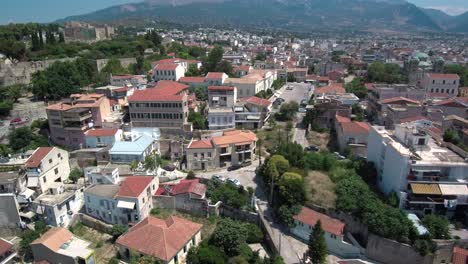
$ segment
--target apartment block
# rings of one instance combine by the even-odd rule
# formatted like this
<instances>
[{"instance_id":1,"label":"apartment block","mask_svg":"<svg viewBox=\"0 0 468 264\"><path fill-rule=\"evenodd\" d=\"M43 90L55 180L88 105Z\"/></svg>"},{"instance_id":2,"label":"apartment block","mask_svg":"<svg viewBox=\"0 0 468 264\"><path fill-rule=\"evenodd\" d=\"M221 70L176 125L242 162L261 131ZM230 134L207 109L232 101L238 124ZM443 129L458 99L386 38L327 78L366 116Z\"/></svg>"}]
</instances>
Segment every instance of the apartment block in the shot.
<instances>
[{"instance_id":1,"label":"apartment block","mask_svg":"<svg viewBox=\"0 0 468 264\"><path fill-rule=\"evenodd\" d=\"M130 119L134 127L157 127L163 129L186 129L191 130L191 124L189 124L187 120L188 116L188 86L183 84L171 81L159 81L156 86L146 88L148 89L135 91L133 95L128 98L129 104Z\"/></svg>"},{"instance_id":2,"label":"apartment block","mask_svg":"<svg viewBox=\"0 0 468 264\"><path fill-rule=\"evenodd\" d=\"M185 72L184 67L178 64L158 64L153 70L153 79L156 81L163 80L178 81L180 78L185 76Z\"/></svg>"},{"instance_id":3,"label":"apartment block","mask_svg":"<svg viewBox=\"0 0 468 264\"><path fill-rule=\"evenodd\" d=\"M192 140L186 149L187 169L192 170L203 170L228 166L233 165L239 165L247 161L253 160L256 156L255 154L257 138L255 134L250 131L232 130L230 131L225 131L220 135L215 135L211 137L198 140Z\"/></svg>"},{"instance_id":4,"label":"apartment block","mask_svg":"<svg viewBox=\"0 0 468 264\"><path fill-rule=\"evenodd\" d=\"M105 120L111 113L109 100L102 94L72 94L69 100L48 106L46 110L49 123L51 141L56 144L66 146L73 149L81 148L85 146L85 132L90 129L103 127L102 126Z\"/></svg>"},{"instance_id":5,"label":"apartment block","mask_svg":"<svg viewBox=\"0 0 468 264\"><path fill-rule=\"evenodd\" d=\"M378 174L377 184L380 190L386 194L394 191L400 198L400 207L421 214L447 212L448 215L453 215L457 210L464 210L468 204L468 172L467 153L450 143L443 142L442 138L431 132L432 124L428 121L423 120L410 123L396 125L393 132L382 127L376 126L371 127L368 140L367 159L375 164Z\"/></svg>"},{"instance_id":6,"label":"apartment block","mask_svg":"<svg viewBox=\"0 0 468 264\"><path fill-rule=\"evenodd\" d=\"M458 90L460 83L460 77L456 74L427 73L426 73L421 83L421 87L425 90L429 98L434 94L439 97L439 94L443 94L449 97L456 97L458 94Z\"/></svg>"}]
</instances>

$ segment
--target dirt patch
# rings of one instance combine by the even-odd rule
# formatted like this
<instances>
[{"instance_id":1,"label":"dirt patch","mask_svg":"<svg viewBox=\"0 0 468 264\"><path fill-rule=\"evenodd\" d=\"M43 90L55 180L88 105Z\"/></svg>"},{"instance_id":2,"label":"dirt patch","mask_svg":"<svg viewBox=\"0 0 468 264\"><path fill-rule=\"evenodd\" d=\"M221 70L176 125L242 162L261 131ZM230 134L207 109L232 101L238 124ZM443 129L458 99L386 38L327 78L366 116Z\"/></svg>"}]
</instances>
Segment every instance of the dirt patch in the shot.
<instances>
[{"instance_id":1,"label":"dirt patch","mask_svg":"<svg viewBox=\"0 0 468 264\"><path fill-rule=\"evenodd\" d=\"M305 179L306 183L306 190L307 200L306 204L310 203L316 205L327 208L335 208L336 197L335 190L335 185L326 174L318 171L311 171Z\"/></svg>"},{"instance_id":2,"label":"dirt patch","mask_svg":"<svg viewBox=\"0 0 468 264\"><path fill-rule=\"evenodd\" d=\"M310 145L313 145L318 147L321 149L328 149L327 145L328 146L330 138L330 134L328 133L320 133L315 131L309 130L308 135L307 133L306 137Z\"/></svg>"}]
</instances>

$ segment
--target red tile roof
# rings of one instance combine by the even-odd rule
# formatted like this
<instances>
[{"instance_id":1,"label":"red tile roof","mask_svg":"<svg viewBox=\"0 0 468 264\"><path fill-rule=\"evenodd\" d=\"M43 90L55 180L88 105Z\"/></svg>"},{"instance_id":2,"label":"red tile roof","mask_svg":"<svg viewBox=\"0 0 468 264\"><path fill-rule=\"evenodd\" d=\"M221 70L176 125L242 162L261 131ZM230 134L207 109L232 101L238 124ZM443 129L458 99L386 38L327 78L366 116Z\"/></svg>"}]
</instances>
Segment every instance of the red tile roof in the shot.
<instances>
[{"instance_id":1,"label":"red tile roof","mask_svg":"<svg viewBox=\"0 0 468 264\"><path fill-rule=\"evenodd\" d=\"M129 231L117 239L116 243L125 247L146 255L152 256L164 261L169 261L202 229L202 225L197 223L192 222L186 219L175 216L170 216L168 219L164 220L149 216L133 227L129 229Z\"/></svg>"},{"instance_id":2,"label":"red tile roof","mask_svg":"<svg viewBox=\"0 0 468 264\"><path fill-rule=\"evenodd\" d=\"M346 93L345 87L344 89L341 83L334 83L327 86L321 87L320 87L314 90L314 94L335 94Z\"/></svg>"},{"instance_id":3,"label":"red tile roof","mask_svg":"<svg viewBox=\"0 0 468 264\"><path fill-rule=\"evenodd\" d=\"M236 88L233 86L209 86L208 89L210 91L232 91Z\"/></svg>"},{"instance_id":4,"label":"red tile roof","mask_svg":"<svg viewBox=\"0 0 468 264\"><path fill-rule=\"evenodd\" d=\"M64 228L60 227L53 227L45 233L39 238L33 241L31 244L41 244L53 251L57 252L63 244L73 238L73 234L71 232Z\"/></svg>"},{"instance_id":5,"label":"red tile roof","mask_svg":"<svg viewBox=\"0 0 468 264\"><path fill-rule=\"evenodd\" d=\"M241 65L236 67L232 70L235 72L243 71L248 72L250 70L251 66L249 65Z\"/></svg>"},{"instance_id":6,"label":"red tile roof","mask_svg":"<svg viewBox=\"0 0 468 264\"><path fill-rule=\"evenodd\" d=\"M200 183L198 179L193 179L191 180L181 180L179 183L172 186L170 192L171 195L177 195L181 194L192 193L202 196L204 195L207 189L206 185Z\"/></svg>"},{"instance_id":7,"label":"red tile roof","mask_svg":"<svg viewBox=\"0 0 468 264\"><path fill-rule=\"evenodd\" d=\"M186 61L185 60L178 58L171 58L167 59L164 59L156 61L153 61L153 64L172 64L182 62Z\"/></svg>"},{"instance_id":8,"label":"red tile roof","mask_svg":"<svg viewBox=\"0 0 468 264\"><path fill-rule=\"evenodd\" d=\"M241 101L246 102L253 104L258 105L265 107L269 107L272 103L269 100L260 98L255 96L249 96L251 97L246 97L238 99Z\"/></svg>"},{"instance_id":9,"label":"red tile roof","mask_svg":"<svg viewBox=\"0 0 468 264\"><path fill-rule=\"evenodd\" d=\"M203 139L199 140L195 140L191 142L187 148L190 149L209 149L213 148L211 141L212 140L206 139Z\"/></svg>"},{"instance_id":10,"label":"red tile roof","mask_svg":"<svg viewBox=\"0 0 468 264\"><path fill-rule=\"evenodd\" d=\"M455 264L464 264L468 263L468 250L456 246L453 248L452 263Z\"/></svg>"},{"instance_id":11,"label":"red tile roof","mask_svg":"<svg viewBox=\"0 0 468 264\"><path fill-rule=\"evenodd\" d=\"M180 66L177 64L173 64L167 63L169 64L158 64L155 68L155 70L169 70L173 71L176 70L177 66L178 67Z\"/></svg>"},{"instance_id":12,"label":"red tile roof","mask_svg":"<svg viewBox=\"0 0 468 264\"><path fill-rule=\"evenodd\" d=\"M47 156L50 151L52 151L53 147L39 147L39 148L35 150L33 154L30 156L26 162L26 167L30 168L34 168L38 167L42 160Z\"/></svg>"},{"instance_id":13,"label":"red tile roof","mask_svg":"<svg viewBox=\"0 0 468 264\"><path fill-rule=\"evenodd\" d=\"M205 81L205 77L181 77L179 80L179 82L186 83L204 83Z\"/></svg>"},{"instance_id":14,"label":"red tile roof","mask_svg":"<svg viewBox=\"0 0 468 264\"><path fill-rule=\"evenodd\" d=\"M222 136L213 137L213 143L214 145L223 146L231 144L241 145L242 144L250 144L253 142L257 141L257 137L254 133L250 131L232 130L230 131L224 131Z\"/></svg>"},{"instance_id":15,"label":"red tile roof","mask_svg":"<svg viewBox=\"0 0 468 264\"><path fill-rule=\"evenodd\" d=\"M310 226L314 227L316 223L319 219L321 221L321 225L324 231L336 235L342 235L345 225L344 223L336 219L330 217L326 215L315 211L306 207L302 207L301 212L297 215L293 217L295 219Z\"/></svg>"},{"instance_id":16,"label":"red tile roof","mask_svg":"<svg viewBox=\"0 0 468 264\"><path fill-rule=\"evenodd\" d=\"M153 176L132 176L125 178L125 180L121 183L120 188L116 196L127 197L138 197L141 193L145 191L149 185L150 185L154 178Z\"/></svg>"},{"instance_id":17,"label":"red tile roof","mask_svg":"<svg viewBox=\"0 0 468 264\"><path fill-rule=\"evenodd\" d=\"M344 133L349 134L368 134L370 129L370 127L368 123L364 122L360 122L352 121L354 122L350 122L340 123L340 127L341 126Z\"/></svg>"},{"instance_id":18,"label":"red tile roof","mask_svg":"<svg viewBox=\"0 0 468 264\"><path fill-rule=\"evenodd\" d=\"M85 135L88 137L98 137L109 136L113 136L117 133L118 129L116 128L102 128L100 129L92 129L85 132Z\"/></svg>"},{"instance_id":19,"label":"red tile roof","mask_svg":"<svg viewBox=\"0 0 468 264\"><path fill-rule=\"evenodd\" d=\"M336 114L335 118L338 123L352 122L351 121L351 119L343 116L341 116L337 114Z\"/></svg>"},{"instance_id":20,"label":"red tile roof","mask_svg":"<svg viewBox=\"0 0 468 264\"><path fill-rule=\"evenodd\" d=\"M222 79L225 73L221 72L208 72L206 76L206 79Z\"/></svg>"},{"instance_id":21,"label":"red tile roof","mask_svg":"<svg viewBox=\"0 0 468 264\"><path fill-rule=\"evenodd\" d=\"M187 85L172 81L160 80L154 88L149 88L142 90L136 90L133 95L128 98L129 102L148 101L181 101L185 95L180 93L184 92L183 91L188 89Z\"/></svg>"},{"instance_id":22,"label":"red tile roof","mask_svg":"<svg viewBox=\"0 0 468 264\"><path fill-rule=\"evenodd\" d=\"M434 73L430 73L428 74L430 78L439 79L449 79L453 78L455 79L459 79L459 75L457 74L446 74Z\"/></svg>"},{"instance_id":23,"label":"red tile roof","mask_svg":"<svg viewBox=\"0 0 468 264\"><path fill-rule=\"evenodd\" d=\"M420 105L420 102L416 100L414 100L407 98L403 97L399 96L401 97L395 97L386 99L381 101L382 104L399 104L403 103L410 104Z\"/></svg>"},{"instance_id":24,"label":"red tile roof","mask_svg":"<svg viewBox=\"0 0 468 264\"><path fill-rule=\"evenodd\" d=\"M465 98L461 97L457 97L459 98L452 98L437 102L435 105L450 107L465 108L467 107L467 102L465 102Z\"/></svg>"},{"instance_id":25,"label":"red tile roof","mask_svg":"<svg viewBox=\"0 0 468 264\"><path fill-rule=\"evenodd\" d=\"M371 90L375 89L375 84L373 83L365 83L364 86L368 89L366 90Z\"/></svg>"},{"instance_id":26,"label":"red tile roof","mask_svg":"<svg viewBox=\"0 0 468 264\"><path fill-rule=\"evenodd\" d=\"M0 256L4 255L6 253L12 249L13 248L13 244L8 241L4 240L5 239L0 238Z\"/></svg>"}]
</instances>

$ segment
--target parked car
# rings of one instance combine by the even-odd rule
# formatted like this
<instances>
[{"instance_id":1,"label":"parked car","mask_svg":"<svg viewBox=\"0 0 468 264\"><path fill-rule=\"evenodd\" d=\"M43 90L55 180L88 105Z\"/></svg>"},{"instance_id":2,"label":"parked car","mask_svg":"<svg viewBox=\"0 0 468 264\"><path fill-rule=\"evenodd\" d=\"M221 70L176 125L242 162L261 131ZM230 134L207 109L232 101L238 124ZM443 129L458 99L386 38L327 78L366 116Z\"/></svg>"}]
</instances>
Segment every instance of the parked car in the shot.
<instances>
[{"instance_id":1,"label":"parked car","mask_svg":"<svg viewBox=\"0 0 468 264\"><path fill-rule=\"evenodd\" d=\"M29 118L15 118L10 121L10 126L13 127L22 125L26 124L29 120Z\"/></svg>"},{"instance_id":2,"label":"parked car","mask_svg":"<svg viewBox=\"0 0 468 264\"><path fill-rule=\"evenodd\" d=\"M213 175L212 178L212 180L217 181L223 183L227 182L225 181L227 180L223 177L219 175Z\"/></svg>"},{"instance_id":3,"label":"parked car","mask_svg":"<svg viewBox=\"0 0 468 264\"><path fill-rule=\"evenodd\" d=\"M228 180L228 182L233 184L237 187L240 187L241 186L240 181L236 179L228 178L227 182Z\"/></svg>"},{"instance_id":4,"label":"parked car","mask_svg":"<svg viewBox=\"0 0 468 264\"><path fill-rule=\"evenodd\" d=\"M305 146L304 151L312 151L316 152L314 151L319 151L319 147L312 145L306 147Z\"/></svg>"},{"instance_id":5,"label":"parked car","mask_svg":"<svg viewBox=\"0 0 468 264\"><path fill-rule=\"evenodd\" d=\"M237 170L241 168L242 168L242 166L238 164L236 165L232 165L226 169L229 171L232 171Z\"/></svg>"},{"instance_id":6,"label":"parked car","mask_svg":"<svg viewBox=\"0 0 468 264\"><path fill-rule=\"evenodd\" d=\"M289 86L285 89L288 90L293 90L293 87L291 86Z\"/></svg>"},{"instance_id":7,"label":"parked car","mask_svg":"<svg viewBox=\"0 0 468 264\"><path fill-rule=\"evenodd\" d=\"M306 109L301 107L301 108L298 109L298 112L302 113L306 113L308 111Z\"/></svg>"},{"instance_id":8,"label":"parked car","mask_svg":"<svg viewBox=\"0 0 468 264\"><path fill-rule=\"evenodd\" d=\"M304 99L302 101L301 99L300 106L303 107L304 107L308 105L308 100Z\"/></svg>"},{"instance_id":9,"label":"parked car","mask_svg":"<svg viewBox=\"0 0 468 264\"><path fill-rule=\"evenodd\" d=\"M334 154L337 160L343 160L347 158L345 157L339 153L338 152L334 152Z\"/></svg>"}]
</instances>

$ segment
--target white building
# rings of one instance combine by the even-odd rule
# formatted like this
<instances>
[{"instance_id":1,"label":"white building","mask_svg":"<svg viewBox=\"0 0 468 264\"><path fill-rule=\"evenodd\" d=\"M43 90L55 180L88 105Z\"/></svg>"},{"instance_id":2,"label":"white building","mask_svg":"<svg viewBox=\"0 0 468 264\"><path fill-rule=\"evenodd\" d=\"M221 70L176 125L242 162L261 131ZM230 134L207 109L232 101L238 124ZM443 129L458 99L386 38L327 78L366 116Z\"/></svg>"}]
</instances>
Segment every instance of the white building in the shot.
<instances>
[{"instance_id":1,"label":"white building","mask_svg":"<svg viewBox=\"0 0 468 264\"><path fill-rule=\"evenodd\" d=\"M84 170L84 174L87 182L92 185L99 184L118 184L120 181L119 169L116 167L86 167Z\"/></svg>"},{"instance_id":2,"label":"white building","mask_svg":"<svg viewBox=\"0 0 468 264\"><path fill-rule=\"evenodd\" d=\"M317 222L321 221L321 226L325 233L325 239L327 246L327 250L342 257L351 258L360 257L360 248L346 241L344 233L345 225L344 223L337 219L332 218L324 214L315 211L306 207L302 207L301 212L293 217L294 219L294 227L290 229L292 233L305 241L309 241L309 236Z\"/></svg>"},{"instance_id":3,"label":"white building","mask_svg":"<svg viewBox=\"0 0 468 264\"><path fill-rule=\"evenodd\" d=\"M458 90L460 82L460 77L456 74L448 74L430 73L426 73L420 85L425 89L427 94L445 94L449 97L456 97L458 94Z\"/></svg>"},{"instance_id":4,"label":"white building","mask_svg":"<svg viewBox=\"0 0 468 264\"><path fill-rule=\"evenodd\" d=\"M26 162L25 167L26 167L27 183L27 187L35 190L36 192L41 193L46 192L54 182L62 182L68 178L70 172L69 159L69 155L67 151L54 147L41 147L36 149Z\"/></svg>"},{"instance_id":5,"label":"white building","mask_svg":"<svg viewBox=\"0 0 468 264\"><path fill-rule=\"evenodd\" d=\"M73 185L64 185L61 183L56 182L51 184L47 192L39 196L33 201L31 206L35 213L45 220L46 224L49 225L59 227L67 227L75 214L79 212L83 204L83 189L81 186Z\"/></svg>"},{"instance_id":6,"label":"white building","mask_svg":"<svg viewBox=\"0 0 468 264\"><path fill-rule=\"evenodd\" d=\"M377 126L371 127L368 139L367 154L367 159L375 164L378 175L377 183L381 191L385 193L396 192L400 199L400 207L419 212L429 213L447 210L454 211L457 205L467 205L468 191L467 185L468 173L467 153L449 143L444 143L441 138L431 132L429 122L424 120L420 122L397 124L394 131L389 131L382 127Z\"/></svg>"},{"instance_id":7,"label":"white building","mask_svg":"<svg viewBox=\"0 0 468 264\"><path fill-rule=\"evenodd\" d=\"M125 179L120 185L106 184L92 185L84 191L85 201L85 210L86 214L110 224L122 224L126 225L130 223L137 223L149 215L152 205L152 196L159 187L159 181L157 177L147 176L132 176Z\"/></svg>"},{"instance_id":8,"label":"white building","mask_svg":"<svg viewBox=\"0 0 468 264\"><path fill-rule=\"evenodd\" d=\"M158 64L153 70L153 78L155 81L164 80L178 81L180 78L185 76L185 71L184 67L179 64Z\"/></svg>"}]
</instances>

